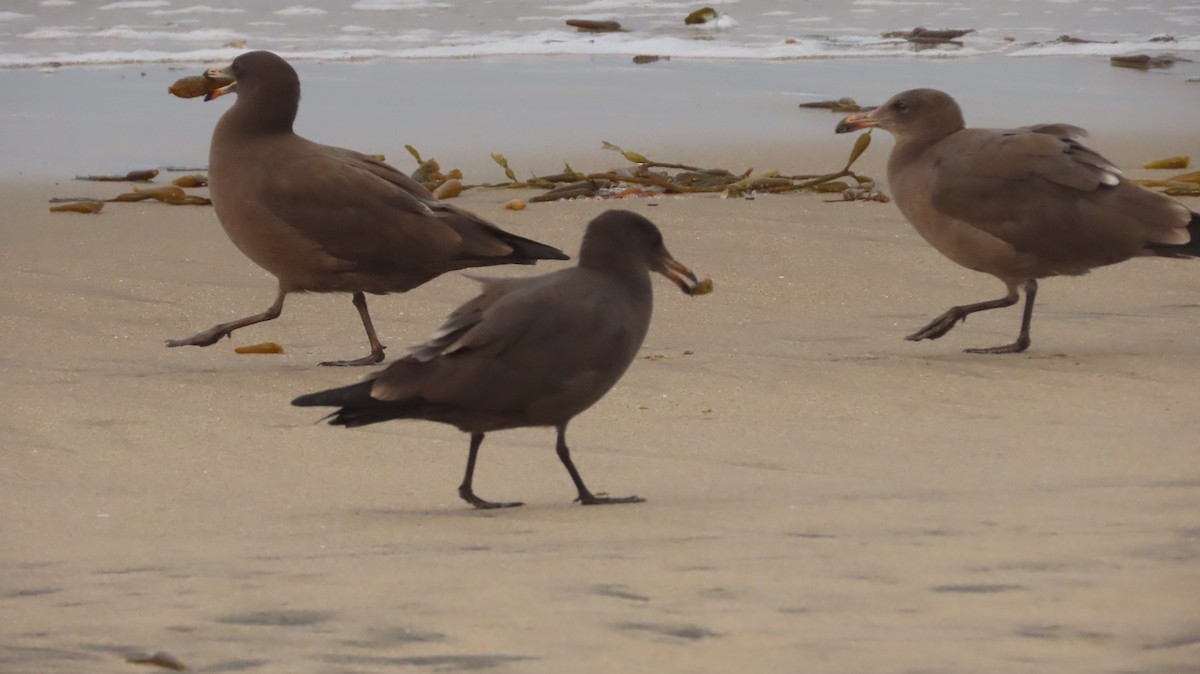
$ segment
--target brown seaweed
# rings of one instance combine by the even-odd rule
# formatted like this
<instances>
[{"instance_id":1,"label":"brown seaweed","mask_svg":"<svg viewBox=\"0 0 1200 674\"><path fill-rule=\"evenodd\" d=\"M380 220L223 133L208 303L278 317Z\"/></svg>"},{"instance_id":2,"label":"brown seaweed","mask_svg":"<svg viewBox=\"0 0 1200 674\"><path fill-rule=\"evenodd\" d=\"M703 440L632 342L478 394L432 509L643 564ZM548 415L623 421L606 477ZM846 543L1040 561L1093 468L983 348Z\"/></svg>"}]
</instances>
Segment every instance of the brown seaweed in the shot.
<instances>
[{"instance_id":1,"label":"brown seaweed","mask_svg":"<svg viewBox=\"0 0 1200 674\"><path fill-rule=\"evenodd\" d=\"M75 180L110 182L148 182L154 179L160 172L156 169L147 169L145 170L136 170L120 175L99 175L75 176Z\"/></svg>"},{"instance_id":2,"label":"brown seaweed","mask_svg":"<svg viewBox=\"0 0 1200 674\"><path fill-rule=\"evenodd\" d=\"M1184 169L1188 168L1190 161L1190 156L1175 156L1149 162L1143 165L1143 169Z\"/></svg>"},{"instance_id":3,"label":"brown seaweed","mask_svg":"<svg viewBox=\"0 0 1200 674\"><path fill-rule=\"evenodd\" d=\"M594 197L599 195L600 190L611 187L614 183L606 179L587 179L559 186L540 195L530 198L529 202L536 203L584 197Z\"/></svg>"},{"instance_id":4,"label":"brown seaweed","mask_svg":"<svg viewBox=\"0 0 1200 674\"><path fill-rule=\"evenodd\" d=\"M441 172L440 166L436 159L432 158L420 164L410 177L428 187L430 184L437 185L445 181L445 177Z\"/></svg>"},{"instance_id":5,"label":"brown seaweed","mask_svg":"<svg viewBox=\"0 0 1200 674\"><path fill-rule=\"evenodd\" d=\"M188 194L179 186L172 184L154 188L140 189L135 187L133 192L122 193L113 198L106 200L110 202L138 202L151 199L171 205L211 205L211 200L207 198Z\"/></svg>"},{"instance_id":6,"label":"brown seaweed","mask_svg":"<svg viewBox=\"0 0 1200 674\"><path fill-rule=\"evenodd\" d=\"M91 214L95 214L100 212L104 206L104 202L96 200L82 200L65 203L50 207L50 212L69 212Z\"/></svg>"},{"instance_id":7,"label":"brown seaweed","mask_svg":"<svg viewBox=\"0 0 1200 674\"><path fill-rule=\"evenodd\" d=\"M602 21L582 19L569 19L564 22L569 26L574 27L580 32L593 32L597 33L610 32L622 32L622 28L619 22L613 21Z\"/></svg>"},{"instance_id":8,"label":"brown seaweed","mask_svg":"<svg viewBox=\"0 0 1200 674\"><path fill-rule=\"evenodd\" d=\"M184 188L189 188L204 187L208 185L208 180L206 176L195 174L191 174L175 178L171 184Z\"/></svg>"},{"instance_id":9,"label":"brown seaweed","mask_svg":"<svg viewBox=\"0 0 1200 674\"><path fill-rule=\"evenodd\" d=\"M1164 189L1162 193L1172 196L1200 196L1200 185L1183 183L1169 186Z\"/></svg>"},{"instance_id":10,"label":"brown seaweed","mask_svg":"<svg viewBox=\"0 0 1200 674\"><path fill-rule=\"evenodd\" d=\"M154 188L139 189L135 187L133 192L137 194L145 195L150 198L162 202L167 202L183 198L186 194L182 188L173 184Z\"/></svg>"},{"instance_id":11,"label":"brown seaweed","mask_svg":"<svg viewBox=\"0 0 1200 674\"><path fill-rule=\"evenodd\" d=\"M860 112L872 110L878 106L862 106L857 103L855 99L848 97L843 97L835 100L829 100L801 103L800 102L799 107L813 109L827 109L835 113L845 113Z\"/></svg>"},{"instance_id":12,"label":"brown seaweed","mask_svg":"<svg viewBox=\"0 0 1200 674\"><path fill-rule=\"evenodd\" d=\"M887 198L876 191L875 181L869 177L857 174L850 168L869 146L872 138L869 131L857 138L844 166L838 171L820 174L782 176L777 170L755 174L751 168L735 174L724 168L707 168L672 162L656 161L641 153L624 149L607 141L602 141L602 148L617 152L634 166L584 174L565 163L563 172L530 177L520 181L504 154L494 153L490 156L504 171L508 181L503 183L463 185L463 189L480 188L538 188L548 191L527 201L533 203L583 197L619 198L644 196L651 197L668 194L719 193L726 197L741 196L748 198L756 191L769 192L820 191L848 193L851 189L858 199L882 200ZM426 162L412 146L405 147L421 165ZM504 206L514 210L523 207L524 203L514 199ZM461 172L452 172L446 177L461 180Z\"/></svg>"},{"instance_id":13,"label":"brown seaweed","mask_svg":"<svg viewBox=\"0 0 1200 674\"><path fill-rule=\"evenodd\" d=\"M192 98L209 95L216 90L228 85L235 81L231 78L211 77L206 75L183 77L168 87L168 93L181 98Z\"/></svg>"},{"instance_id":14,"label":"brown seaweed","mask_svg":"<svg viewBox=\"0 0 1200 674\"><path fill-rule=\"evenodd\" d=\"M274 342L266 342L256 344L238 347L234 349L235 353L244 355L247 354L259 354L266 355L281 354L285 352L282 346Z\"/></svg>"},{"instance_id":15,"label":"brown seaweed","mask_svg":"<svg viewBox=\"0 0 1200 674\"><path fill-rule=\"evenodd\" d=\"M692 187L721 187L738 181L746 177L745 175L739 176L722 169L717 171L683 171L667 179L677 185L682 185Z\"/></svg>"},{"instance_id":16,"label":"brown seaweed","mask_svg":"<svg viewBox=\"0 0 1200 674\"><path fill-rule=\"evenodd\" d=\"M698 25L707 23L716 19L719 14L711 7L707 6L689 13L684 20L685 25Z\"/></svg>"}]
</instances>

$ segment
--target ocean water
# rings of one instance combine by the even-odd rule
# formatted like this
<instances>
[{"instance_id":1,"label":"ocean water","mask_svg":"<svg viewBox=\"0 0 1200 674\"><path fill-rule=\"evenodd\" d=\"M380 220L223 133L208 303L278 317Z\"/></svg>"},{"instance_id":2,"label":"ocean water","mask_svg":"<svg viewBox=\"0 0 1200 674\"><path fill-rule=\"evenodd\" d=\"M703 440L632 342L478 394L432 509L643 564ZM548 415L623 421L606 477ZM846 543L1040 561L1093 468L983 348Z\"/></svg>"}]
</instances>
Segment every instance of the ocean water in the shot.
<instances>
[{"instance_id":1,"label":"ocean water","mask_svg":"<svg viewBox=\"0 0 1200 674\"><path fill-rule=\"evenodd\" d=\"M729 17L721 29L685 27L683 17L701 4L663 0L272 0L250 3L221 0L7 0L0 5L0 85L11 94L0 99L0 178L22 176L61 178L158 166L205 166L211 128L231 100L204 103L170 97L165 90L172 81L255 48L275 50L296 64L305 91L296 130L317 141L383 154L405 171L416 167L402 147L408 143L450 167L461 167L471 182L503 180L489 153L505 153L521 175L558 172L565 161L586 170L620 164L619 157L600 148L606 140L658 159L696 164L806 172L828 168L808 157L847 152L852 139L832 134L837 115L796 108L799 102L851 96L865 104L879 103L898 90L919 86L940 87L957 97L974 126L1011 126L1063 120L1091 128L1097 149L1108 152L1105 136L1119 137L1137 149L1118 161L1200 151L1195 115L1200 79L1200 4L1172 1L993 0L989 3L918 0L715 0L709 4ZM956 46L920 50L880 33L917 27L977 29ZM1108 55L1169 52L1185 59L1170 69L1143 72L1111 67ZM580 34L564 25L567 18L620 21L626 33ZM630 62L639 53L673 57L644 65ZM1097 42L1070 45L1056 40L1063 33Z\"/></svg>"},{"instance_id":2,"label":"ocean water","mask_svg":"<svg viewBox=\"0 0 1200 674\"><path fill-rule=\"evenodd\" d=\"M0 7L0 69L151 63L203 63L226 60L246 49L270 49L292 60L341 61L467 58L503 56L627 56L645 54L678 58L767 60L900 57L949 58L999 54L1015 56L1106 55L1167 51L1184 57L1200 55L1200 0L999 0L968 2L945 0L711 0L705 3L724 15L715 28L686 26L682 18L705 2L622 0L270 0L249 3L238 0L6 0ZM975 29L957 45L918 50L903 40L880 37L885 32L917 27ZM579 32L564 23L569 18L619 21L625 31L600 34ZM1080 44L1057 41L1062 34L1093 41ZM1170 36L1173 42L1151 41Z\"/></svg>"}]
</instances>

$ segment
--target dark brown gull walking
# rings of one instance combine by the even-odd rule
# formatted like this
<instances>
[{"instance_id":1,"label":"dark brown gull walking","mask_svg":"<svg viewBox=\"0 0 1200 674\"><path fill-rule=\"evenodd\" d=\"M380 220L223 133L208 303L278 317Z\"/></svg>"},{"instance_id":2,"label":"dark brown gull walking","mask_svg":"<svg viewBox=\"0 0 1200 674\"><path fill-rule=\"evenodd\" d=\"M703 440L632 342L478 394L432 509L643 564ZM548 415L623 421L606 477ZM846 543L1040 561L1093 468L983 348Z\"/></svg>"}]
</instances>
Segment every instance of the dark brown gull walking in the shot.
<instances>
[{"instance_id":1,"label":"dark brown gull walking","mask_svg":"<svg viewBox=\"0 0 1200 674\"><path fill-rule=\"evenodd\" d=\"M966 350L973 353L1011 353L1024 351L1030 344L1030 325L1038 279L1063 275L1083 275L1092 269L1140 256L1193 257L1200 255L1200 216L1172 199L1129 182L1111 162L1079 143L1087 132L1067 124L1050 124L1004 130L966 128L959 105L946 93L931 89L915 89L898 94L872 112L847 116L836 128L839 133L877 126L894 134L896 142L888 161L888 178L897 206L922 237L943 254L964 267L994 275L1009 288L1004 298L954 307L906 338L913 341L939 338L972 313L1016 304L1023 288L1026 299L1019 337L1010 345Z\"/></svg>"},{"instance_id":2,"label":"dark brown gull walking","mask_svg":"<svg viewBox=\"0 0 1200 674\"><path fill-rule=\"evenodd\" d=\"M479 448L487 432L521 427L552 426L557 429L557 454L573 480L580 501L586 505L642 502L640 497L611 498L593 495L586 487L570 457L565 435L570 420L602 398L617 382L634 359L648 329L652 308L651 270L667 276L689 295L707 293L712 282L698 282L694 274L670 256L657 227L638 213L607 210L588 224L576 266L531 278L481 279L482 293L453 312L431 340L412 349L411 354L358 384L301 396L292 402L298 406L338 406L330 424L353 427L394 419L422 419L450 424L470 434L470 448L459 496L477 508L512 507L522 503L492 503L473 494L472 483Z\"/></svg>"},{"instance_id":3,"label":"dark brown gull walking","mask_svg":"<svg viewBox=\"0 0 1200 674\"><path fill-rule=\"evenodd\" d=\"M531 264L540 259L568 259L561 250L509 233L469 212L437 200L419 183L388 165L354 151L315 143L292 132L300 97L300 82L294 69L282 58L268 51L242 53L226 70L210 69L207 76L233 79L233 83L210 94L206 100L236 91L238 100L221 118L214 131L210 152L210 187L216 213L229 238L246 256L278 278L278 294L272 306L262 313L218 325L188 338L167 341L167 346L208 346L240 328L279 317L286 295L293 292L350 292L370 341L371 353L361 359L327 362L322 365L365 365L383 361L384 349L373 328L364 293L383 294L407 291L451 270L502 264Z\"/></svg>"}]
</instances>

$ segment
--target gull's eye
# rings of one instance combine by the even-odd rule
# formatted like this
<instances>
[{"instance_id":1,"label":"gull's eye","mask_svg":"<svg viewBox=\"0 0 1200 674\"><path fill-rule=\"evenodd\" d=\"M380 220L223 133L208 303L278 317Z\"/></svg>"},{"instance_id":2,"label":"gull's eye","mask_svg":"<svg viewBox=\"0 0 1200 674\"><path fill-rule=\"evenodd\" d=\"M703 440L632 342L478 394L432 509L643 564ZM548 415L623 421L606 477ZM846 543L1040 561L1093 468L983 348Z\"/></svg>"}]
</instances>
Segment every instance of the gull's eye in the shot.
<instances>
[{"instance_id":1,"label":"gull's eye","mask_svg":"<svg viewBox=\"0 0 1200 674\"><path fill-rule=\"evenodd\" d=\"M905 101L901 100L902 101L896 101L893 106L896 111L902 114L909 111L910 107Z\"/></svg>"}]
</instances>

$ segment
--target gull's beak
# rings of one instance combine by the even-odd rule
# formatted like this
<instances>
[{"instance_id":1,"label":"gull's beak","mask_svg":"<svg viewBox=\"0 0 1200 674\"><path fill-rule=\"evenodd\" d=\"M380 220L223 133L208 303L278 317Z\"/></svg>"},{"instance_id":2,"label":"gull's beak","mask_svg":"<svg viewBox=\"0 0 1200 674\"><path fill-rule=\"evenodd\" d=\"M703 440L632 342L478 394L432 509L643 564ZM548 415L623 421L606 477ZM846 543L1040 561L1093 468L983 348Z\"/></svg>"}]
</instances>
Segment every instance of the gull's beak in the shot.
<instances>
[{"instance_id":1,"label":"gull's beak","mask_svg":"<svg viewBox=\"0 0 1200 674\"><path fill-rule=\"evenodd\" d=\"M209 68L204 72L204 77L216 83L227 82L229 83L212 90L205 95L204 101L210 101L225 95L236 92L236 80L228 66L223 68L213 67Z\"/></svg>"},{"instance_id":2,"label":"gull's beak","mask_svg":"<svg viewBox=\"0 0 1200 674\"><path fill-rule=\"evenodd\" d=\"M872 127L878 126L878 122L869 111L864 113L855 113L848 116L839 122L835 129L835 133L846 133Z\"/></svg>"},{"instance_id":3,"label":"gull's beak","mask_svg":"<svg viewBox=\"0 0 1200 674\"><path fill-rule=\"evenodd\" d=\"M687 267L673 258L664 249L658 254L664 268L657 270L672 281L687 295L703 295L711 292L713 285L710 279L701 280Z\"/></svg>"}]
</instances>

